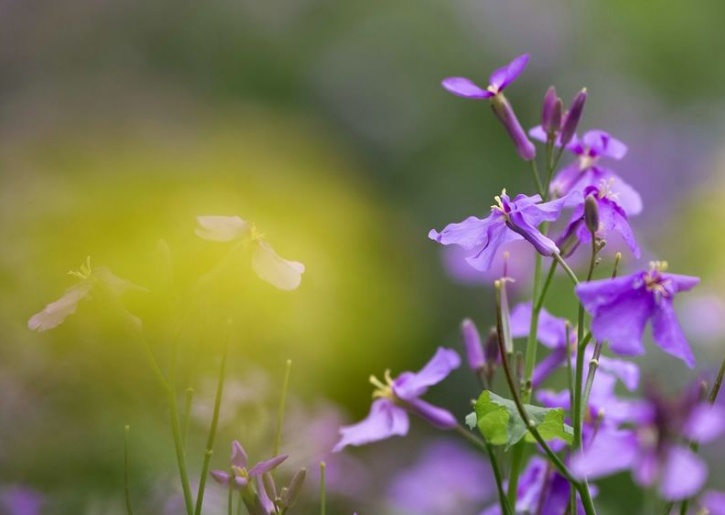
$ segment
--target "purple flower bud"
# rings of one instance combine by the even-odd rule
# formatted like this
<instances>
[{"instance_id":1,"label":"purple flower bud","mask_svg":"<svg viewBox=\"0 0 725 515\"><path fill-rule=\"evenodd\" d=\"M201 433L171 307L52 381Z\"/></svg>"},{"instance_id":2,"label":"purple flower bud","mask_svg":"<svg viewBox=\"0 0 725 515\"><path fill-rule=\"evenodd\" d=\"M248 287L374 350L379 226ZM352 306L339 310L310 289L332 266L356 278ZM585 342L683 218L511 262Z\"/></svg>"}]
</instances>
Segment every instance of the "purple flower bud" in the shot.
<instances>
[{"instance_id":1,"label":"purple flower bud","mask_svg":"<svg viewBox=\"0 0 725 515\"><path fill-rule=\"evenodd\" d=\"M266 472L262 475L262 479L265 492L269 499L273 501L277 499L277 494L275 482L273 477L270 472Z\"/></svg>"},{"instance_id":2,"label":"purple flower bud","mask_svg":"<svg viewBox=\"0 0 725 515\"><path fill-rule=\"evenodd\" d=\"M463 320L461 328L469 367L472 371L479 371L485 366L485 360L480 335L475 325L471 319L467 318Z\"/></svg>"},{"instance_id":3,"label":"purple flower bud","mask_svg":"<svg viewBox=\"0 0 725 515\"><path fill-rule=\"evenodd\" d=\"M548 135L555 135L561 128L561 121L563 108L563 104L560 98L557 96L555 88L552 85L548 90L544 98L542 113L542 127L547 134Z\"/></svg>"},{"instance_id":4,"label":"purple flower bud","mask_svg":"<svg viewBox=\"0 0 725 515\"><path fill-rule=\"evenodd\" d=\"M535 157L535 147L528 138L525 132L521 126L515 114L511 105L502 93L491 98L491 105L494 113L504 126L512 140L516 148L517 153L524 161L532 161Z\"/></svg>"},{"instance_id":5,"label":"purple flower bud","mask_svg":"<svg viewBox=\"0 0 725 515\"><path fill-rule=\"evenodd\" d=\"M587 96L587 91L584 87L575 97L569 110L563 120L560 140L562 146L566 146L572 139L575 133L579 123Z\"/></svg>"},{"instance_id":6,"label":"purple flower bud","mask_svg":"<svg viewBox=\"0 0 725 515\"><path fill-rule=\"evenodd\" d=\"M599 229L600 220L597 200L594 195L588 195L585 201L584 212L584 216L587 229L592 233L596 233Z\"/></svg>"},{"instance_id":7,"label":"purple flower bud","mask_svg":"<svg viewBox=\"0 0 725 515\"><path fill-rule=\"evenodd\" d=\"M495 367L500 362L500 351L498 339L498 334L496 328L491 328L488 337L484 346L484 359L489 368Z\"/></svg>"}]
</instances>

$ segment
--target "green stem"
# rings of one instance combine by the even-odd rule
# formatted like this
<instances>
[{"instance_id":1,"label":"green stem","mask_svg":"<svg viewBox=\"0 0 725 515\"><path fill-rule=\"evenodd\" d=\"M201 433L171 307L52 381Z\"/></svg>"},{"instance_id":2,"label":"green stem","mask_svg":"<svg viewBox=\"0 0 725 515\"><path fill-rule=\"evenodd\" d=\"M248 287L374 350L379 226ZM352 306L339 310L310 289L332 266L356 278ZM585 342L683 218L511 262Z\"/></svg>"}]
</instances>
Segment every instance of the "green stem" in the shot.
<instances>
[{"instance_id":1,"label":"green stem","mask_svg":"<svg viewBox=\"0 0 725 515\"><path fill-rule=\"evenodd\" d=\"M167 394L170 411L170 419L178 466L184 497L187 514L193 515L194 505L188 475L179 414L175 390L176 369L178 358L178 339L175 337L172 346L172 356L170 365L169 380Z\"/></svg>"},{"instance_id":2,"label":"green stem","mask_svg":"<svg viewBox=\"0 0 725 515\"><path fill-rule=\"evenodd\" d=\"M133 515L133 511L130 492L129 481L129 438L130 426L126 425L124 429L124 485L126 509L127 515Z\"/></svg>"},{"instance_id":3,"label":"green stem","mask_svg":"<svg viewBox=\"0 0 725 515\"><path fill-rule=\"evenodd\" d=\"M575 285L579 285L579 281L576 275L573 271L568 265L558 252L554 252L552 255L553 259L558 262L558 263L566 273L567 275Z\"/></svg>"},{"instance_id":4,"label":"green stem","mask_svg":"<svg viewBox=\"0 0 725 515\"><path fill-rule=\"evenodd\" d=\"M292 361L288 359L286 362L285 372L282 386L282 390L277 415L277 425L273 456L279 455L282 437L284 413L292 365Z\"/></svg>"},{"instance_id":5,"label":"green stem","mask_svg":"<svg viewBox=\"0 0 725 515\"><path fill-rule=\"evenodd\" d=\"M582 404L584 407L588 406L588 402L594 380L599 364L599 360L603 346L603 342L596 341L592 358L590 361L584 391Z\"/></svg>"},{"instance_id":6,"label":"green stem","mask_svg":"<svg viewBox=\"0 0 725 515\"><path fill-rule=\"evenodd\" d=\"M508 482L507 503L511 506L515 506L517 501L518 493L518 482L520 475L525 449L525 442L519 442L513 447Z\"/></svg>"},{"instance_id":7,"label":"green stem","mask_svg":"<svg viewBox=\"0 0 725 515\"><path fill-rule=\"evenodd\" d=\"M535 309L539 306L539 302L532 306L530 325L526 348L525 373L525 383L527 386L531 384L533 372L536 363L537 347L538 324L540 309ZM537 252L534 271L533 294L532 298L538 299L539 293L541 286L542 264L542 255ZM523 398L524 403L528 402L530 394L529 387L524 389ZM543 298L541 303L543 304Z\"/></svg>"},{"instance_id":8,"label":"green stem","mask_svg":"<svg viewBox=\"0 0 725 515\"><path fill-rule=\"evenodd\" d=\"M543 286L535 304L534 309L536 311L540 311L543 306L547 292L555 274L555 271L558 264L557 260L553 260L550 267L545 280Z\"/></svg>"},{"instance_id":9,"label":"green stem","mask_svg":"<svg viewBox=\"0 0 725 515\"><path fill-rule=\"evenodd\" d=\"M537 165L535 159L530 160L531 165L531 169L534 180L536 185L537 191L543 200L545 193L545 191L542 184Z\"/></svg>"},{"instance_id":10,"label":"green stem","mask_svg":"<svg viewBox=\"0 0 725 515\"><path fill-rule=\"evenodd\" d=\"M213 451L223 393L226 375L227 361L230 339L230 330L227 329L221 360L212 419L206 445L201 475L198 490L195 511L195 515L201 515L206 483Z\"/></svg>"},{"instance_id":11,"label":"green stem","mask_svg":"<svg viewBox=\"0 0 725 515\"><path fill-rule=\"evenodd\" d=\"M190 422L192 405L193 398L195 391L190 385L185 392L185 400L183 421L183 425L182 440L186 449L186 445L187 439Z\"/></svg>"},{"instance_id":12,"label":"green stem","mask_svg":"<svg viewBox=\"0 0 725 515\"><path fill-rule=\"evenodd\" d=\"M233 481L234 476L234 472L232 469L230 473L231 474L229 483L228 496L228 515L232 515L233 513L233 495L234 489L233 487L235 483L234 479Z\"/></svg>"},{"instance_id":13,"label":"green stem","mask_svg":"<svg viewBox=\"0 0 725 515\"><path fill-rule=\"evenodd\" d=\"M502 511L503 515L515 515L511 512L510 505L503 487L503 477L492 445L482 438L478 438L464 427L459 425L455 428L458 433L475 446L485 451L488 455L494 475Z\"/></svg>"}]
</instances>

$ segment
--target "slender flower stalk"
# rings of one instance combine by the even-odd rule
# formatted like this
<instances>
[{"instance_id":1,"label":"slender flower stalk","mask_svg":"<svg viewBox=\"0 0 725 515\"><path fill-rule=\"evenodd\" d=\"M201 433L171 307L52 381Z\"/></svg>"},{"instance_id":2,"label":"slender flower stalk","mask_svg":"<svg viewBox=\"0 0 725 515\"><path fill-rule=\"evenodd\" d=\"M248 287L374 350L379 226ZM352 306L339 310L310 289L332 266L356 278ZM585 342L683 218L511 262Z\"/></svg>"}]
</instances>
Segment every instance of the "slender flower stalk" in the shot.
<instances>
[{"instance_id":1,"label":"slender flower stalk","mask_svg":"<svg viewBox=\"0 0 725 515\"><path fill-rule=\"evenodd\" d=\"M124 483L125 503L127 515L133 515L134 513L131 499L129 483L129 440L130 426L126 425L124 429Z\"/></svg>"},{"instance_id":2,"label":"slender flower stalk","mask_svg":"<svg viewBox=\"0 0 725 515\"><path fill-rule=\"evenodd\" d=\"M228 322L227 328L220 365L214 407L204 455L204 458L195 507L195 515L201 515L205 492L206 482L210 467L211 458L213 454L214 445L223 395L226 374L227 360L230 342L230 332L231 322ZM278 455L275 451L274 456Z\"/></svg>"},{"instance_id":3,"label":"slender flower stalk","mask_svg":"<svg viewBox=\"0 0 725 515\"><path fill-rule=\"evenodd\" d=\"M186 462L186 456L183 443L183 439L177 402L175 385L179 346L178 338L174 338L172 348L167 396L170 409L170 420L177 461L187 514L192 515L194 512L194 504L190 486Z\"/></svg>"},{"instance_id":4,"label":"slender flower stalk","mask_svg":"<svg viewBox=\"0 0 725 515\"><path fill-rule=\"evenodd\" d=\"M292 361L288 359L286 362L284 377L282 385L282 390L277 415L277 426L273 454L278 456L280 448L282 436L284 413L292 365Z\"/></svg>"}]
</instances>

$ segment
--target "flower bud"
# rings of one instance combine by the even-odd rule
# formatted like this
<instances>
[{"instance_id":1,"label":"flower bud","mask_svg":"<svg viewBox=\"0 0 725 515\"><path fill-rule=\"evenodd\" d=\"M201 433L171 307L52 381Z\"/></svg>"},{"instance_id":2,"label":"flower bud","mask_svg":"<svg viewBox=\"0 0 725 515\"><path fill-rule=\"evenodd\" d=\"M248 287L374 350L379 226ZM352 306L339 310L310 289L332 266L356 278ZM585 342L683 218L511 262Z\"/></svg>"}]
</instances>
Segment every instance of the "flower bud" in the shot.
<instances>
[{"instance_id":1,"label":"flower bud","mask_svg":"<svg viewBox=\"0 0 725 515\"><path fill-rule=\"evenodd\" d=\"M532 161L535 157L535 148L521 126L515 114L511 105L506 98L501 93L491 98L491 105L494 113L504 126L512 140L515 146L518 155L525 161Z\"/></svg>"},{"instance_id":2,"label":"flower bud","mask_svg":"<svg viewBox=\"0 0 725 515\"><path fill-rule=\"evenodd\" d=\"M288 486L283 490L282 497L282 503L285 508L291 508L296 502L302 489L306 475L306 469L302 468L295 473Z\"/></svg>"},{"instance_id":3,"label":"flower bud","mask_svg":"<svg viewBox=\"0 0 725 515\"><path fill-rule=\"evenodd\" d=\"M555 135L561 128L561 120L563 108L563 104L560 98L557 97L555 88L552 85L548 90L544 98L542 113L542 127L547 134L548 135Z\"/></svg>"},{"instance_id":4,"label":"flower bud","mask_svg":"<svg viewBox=\"0 0 725 515\"><path fill-rule=\"evenodd\" d=\"M500 361L500 352L497 329L494 326L490 331L484 347L484 359L489 368L495 367Z\"/></svg>"},{"instance_id":5,"label":"flower bud","mask_svg":"<svg viewBox=\"0 0 725 515\"><path fill-rule=\"evenodd\" d=\"M575 133L581 117L587 96L587 91L585 87L576 95L569 110L563 120L560 139L561 141L561 145L564 146L571 141Z\"/></svg>"},{"instance_id":6,"label":"flower bud","mask_svg":"<svg viewBox=\"0 0 725 515\"><path fill-rule=\"evenodd\" d=\"M264 489L269 499L273 501L277 499L277 494L275 482L273 476L269 471L263 474L262 478Z\"/></svg>"},{"instance_id":7,"label":"flower bud","mask_svg":"<svg viewBox=\"0 0 725 515\"><path fill-rule=\"evenodd\" d=\"M484 367L485 361L483 349L479 333L475 325L471 319L467 318L463 320L461 327L464 345L466 351L469 368L474 371L479 371Z\"/></svg>"},{"instance_id":8,"label":"flower bud","mask_svg":"<svg viewBox=\"0 0 725 515\"><path fill-rule=\"evenodd\" d=\"M594 195L588 195L585 201L584 212L584 216L587 229L592 233L596 233L599 229L599 212L597 200Z\"/></svg>"}]
</instances>

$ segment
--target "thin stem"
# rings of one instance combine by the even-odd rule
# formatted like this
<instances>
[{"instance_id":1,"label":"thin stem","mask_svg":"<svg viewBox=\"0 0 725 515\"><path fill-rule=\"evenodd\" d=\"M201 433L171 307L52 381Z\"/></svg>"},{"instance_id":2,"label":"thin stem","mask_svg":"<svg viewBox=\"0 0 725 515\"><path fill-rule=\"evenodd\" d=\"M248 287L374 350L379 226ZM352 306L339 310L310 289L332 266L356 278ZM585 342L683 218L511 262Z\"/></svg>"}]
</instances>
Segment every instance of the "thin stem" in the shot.
<instances>
[{"instance_id":1,"label":"thin stem","mask_svg":"<svg viewBox=\"0 0 725 515\"><path fill-rule=\"evenodd\" d=\"M487 452L496 483L502 512L505 515L512 515L509 503L503 487L503 477L492 445L488 443L485 439L476 436L460 424L454 428L461 436L477 447Z\"/></svg>"},{"instance_id":2,"label":"thin stem","mask_svg":"<svg viewBox=\"0 0 725 515\"><path fill-rule=\"evenodd\" d=\"M227 361L230 339L230 330L228 325L227 332L224 343L220 365L218 380L212 419L208 435L201 475L198 490L195 511L195 515L201 515L207 477L209 472L210 464L213 453L214 443L217 430L220 411L226 375Z\"/></svg>"},{"instance_id":3,"label":"thin stem","mask_svg":"<svg viewBox=\"0 0 725 515\"><path fill-rule=\"evenodd\" d=\"M126 425L124 429L124 485L126 509L127 515L133 515L133 511L130 492L129 481L129 438L130 426Z\"/></svg>"},{"instance_id":4,"label":"thin stem","mask_svg":"<svg viewBox=\"0 0 725 515\"><path fill-rule=\"evenodd\" d=\"M568 319L565 324L566 349L567 371L567 385L569 390L570 396L570 406L574 406L574 382L572 372L572 368L571 337L571 327Z\"/></svg>"},{"instance_id":5,"label":"thin stem","mask_svg":"<svg viewBox=\"0 0 725 515\"><path fill-rule=\"evenodd\" d=\"M553 260L551 264L542 288L540 293L538 296L534 309L539 311L542 309L547 292L555 274L555 271L558 264L557 260Z\"/></svg>"},{"instance_id":6,"label":"thin stem","mask_svg":"<svg viewBox=\"0 0 725 515\"><path fill-rule=\"evenodd\" d=\"M552 255L553 259L558 262L574 284L574 285L578 285L579 281L576 275L573 271L568 265L558 252L554 252Z\"/></svg>"},{"instance_id":7,"label":"thin stem","mask_svg":"<svg viewBox=\"0 0 725 515\"><path fill-rule=\"evenodd\" d=\"M183 426L182 439L185 447L186 444L190 422L192 405L193 398L195 391L190 385L185 392L185 399L183 421Z\"/></svg>"},{"instance_id":8,"label":"thin stem","mask_svg":"<svg viewBox=\"0 0 725 515\"><path fill-rule=\"evenodd\" d=\"M228 496L228 515L232 515L233 513L233 494L234 490L233 487L235 483L234 479L234 472L232 469L229 483Z\"/></svg>"},{"instance_id":9,"label":"thin stem","mask_svg":"<svg viewBox=\"0 0 725 515\"><path fill-rule=\"evenodd\" d=\"M237 506L236 515L242 515L243 497L242 491L240 491L237 503Z\"/></svg>"},{"instance_id":10,"label":"thin stem","mask_svg":"<svg viewBox=\"0 0 725 515\"><path fill-rule=\"evenodd\" d=\"M320 515L326 515L326 466L325 462L320 462Z\"/></svg>"},{"instance_id":11,"label":"thin stem","mask_svg":"<svg viewBox=\"0 0 725 515\"><path fill-rule=\"evenodd\" d=\"M176 369L178 357L178 351L179 343L176 337L172 344L172 356L170 365L169 380L167 393L170 410L170 419L178 466L184 497L187 514L192 515L194 510L194 505L188 475L178 408L175 390Z\"/></svg>"},{"instance_id":12,"label":"thin stem","mask_svg":"<svg viewBox=\"0 0 725 515\"><path fill-rule=\"evenodd\" d=\"M543 199L545 194L545 191L542 184L537 165L535 159L530 160L532 173L536 185L537 191Z\"/></svg>"},{"instance_id":13,"label":"thin stem","mask_svg":"<svg viewBox=\"0 0 725 515\"><path fill-rule=\"evenodd\" d=\"M725 357L721 364L719 371L712 389L708 398L708 401L711 405L715 403L722 385L725 374Z\"/></svg>"},{"instance_id":14,"label":"thin stem","mask_svg":"<svg viewBox=\"0 0 725 515\"><path fill-rule=\"evenodd\" d=\"M595 343L594 352L592 358L590 361L584 390L583 401L583 405L584 407L588 406L588 402L596 372L598 369L599 363L599 359L601 355L603 344L603 342L598 341Z\"/></svg>"},{"instance_id":15,"label":"thin stem","mask_svg":"<svg viewBox=\"0 0 725 515\"><path fill-rule=\"evenodd\" d=\"M537 301L536 306L532 306L530 325L526 348L525 375L525 384L531 384L533 372L536 362L537 346L538 324L540 309L535 309L539 304ZM535 263L533 289L533 299L538 298L540 287L541 289L542 258L541 254L537 253ZM529 392L527 387L523 393L524 402L528 402L529 398Z\"/></svg>"},{"instance_id":16,"label":"thin stem","mask_svg":"<svg viewBox=\"0 0 725 515\"><path fill-rule=\"evenodd\" d=\"M286 362L285 372L282 386L282 390L277 415L277 425L273 456L279 455L282 437L284 413L292 365L292 361L288 359Z\"/></svg>"},{"instance_id":17,"label":"thin stem","mask_svg":"<svg viewBox=\"0 0 725 515\"><path fill-rule=\"evenodd\" d=\"M519 442L513 447L508 482L507 503L511 506L515 506L516 504L518 493L518 483L525 450L525 442Z\"/></svg>"}]
</instances>

